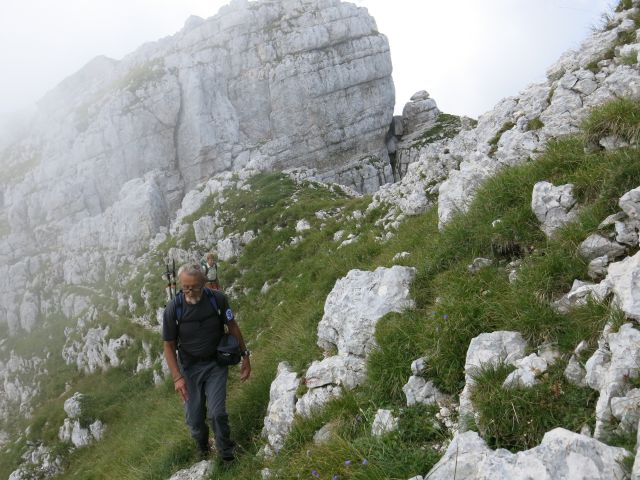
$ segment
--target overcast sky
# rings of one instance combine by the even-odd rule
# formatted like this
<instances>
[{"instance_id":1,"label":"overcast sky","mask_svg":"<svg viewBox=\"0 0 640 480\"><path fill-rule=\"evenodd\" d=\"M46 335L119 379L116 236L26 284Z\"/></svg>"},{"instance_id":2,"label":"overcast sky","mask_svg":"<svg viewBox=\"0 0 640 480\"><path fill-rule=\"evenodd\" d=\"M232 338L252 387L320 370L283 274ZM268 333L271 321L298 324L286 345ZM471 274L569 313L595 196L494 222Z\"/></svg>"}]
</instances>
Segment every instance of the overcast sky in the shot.
<instances>
[{"instance_id":1,"label":"overcast sky","mask_svg":"<svg viewBox=\"0 0 640 480\"><path fill-rule=\"evenodd\" d=\"M601 25L602 14L612 10L613 0L354 0L358 5L367 7L376 20L380 31L389 37L396 89L396 111L401 112L403 106L416 91L426 89L444 112L475 117L490 109L503 97L516 94L530 83L543 80L546 69L568 48L576 48L595 26ZM76 71L98 54L119 59L142 44L178 32L190 14L206 17L214 15L225 0L0 0L0 114L20 109L33 103L64 78Z\"/></svg>"}]
</instances>

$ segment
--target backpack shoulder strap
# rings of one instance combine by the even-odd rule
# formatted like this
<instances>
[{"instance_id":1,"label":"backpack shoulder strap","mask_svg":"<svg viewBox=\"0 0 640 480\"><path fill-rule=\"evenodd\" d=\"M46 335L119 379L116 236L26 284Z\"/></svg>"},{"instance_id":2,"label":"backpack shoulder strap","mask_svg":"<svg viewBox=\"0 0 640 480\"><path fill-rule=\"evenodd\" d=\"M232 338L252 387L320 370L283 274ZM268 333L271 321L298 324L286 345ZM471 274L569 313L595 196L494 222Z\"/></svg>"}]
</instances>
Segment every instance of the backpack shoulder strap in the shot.
<instances>
[{"instance_id":1,"label":"backpack shoulder strap","mask_svg":"<svg viewBox=\"0 0 640 480\"><path fill-rule=\"evenodd\" d=\"M216 300L216 295L214 291L208 288L205 288L204 291L205 295L208 297L210 302L214 309L217 313L220 318L222 314L222 313L220 309Z\"/></svg>"},{"instance_id":2,"label":"backpack shoulder strap","mask_svg":"<svg viewBox=\"0 0 640 480\"><path fill-rule=\"evenodd\" d=\"M182 318L183 312L183 296L184 296L182 291L179 291L176 295L174 301L175 305L176 321L176 325L177 323L178 325Z\"/></svg>"}]
</instances>

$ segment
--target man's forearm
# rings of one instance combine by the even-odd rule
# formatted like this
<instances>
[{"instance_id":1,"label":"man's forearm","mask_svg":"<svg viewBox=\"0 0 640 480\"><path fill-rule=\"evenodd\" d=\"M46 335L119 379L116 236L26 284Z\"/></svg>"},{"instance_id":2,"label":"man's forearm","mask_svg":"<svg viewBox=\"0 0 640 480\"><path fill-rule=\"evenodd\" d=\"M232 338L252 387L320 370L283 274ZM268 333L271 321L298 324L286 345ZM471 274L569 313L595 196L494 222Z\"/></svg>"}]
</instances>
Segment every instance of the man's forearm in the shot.
<instances>
[{"instance_id":1,"label":"man's forearm","mask_svg":"<svg viewBox=\"0 0 640 480\"><path fill-rule=\"evenodd\" d=\"M166 361L174 381L182 376L182 375L178 366L176 351L176 347L175 342L164 341L164 353Z\"/></svg>"},{"instance_id":2,"label":"man's forearm","mask_svg":"<svg viewBox=\"0 0 640 480\"><path fill-rule=\"evenodd\" d=\"M241 351L243 351L247 350L246 345L239 327L237 323L233 321L227 324L229 331L229 333L236 337L238 340L240 347Z\"/></svg>"}]
</instances>

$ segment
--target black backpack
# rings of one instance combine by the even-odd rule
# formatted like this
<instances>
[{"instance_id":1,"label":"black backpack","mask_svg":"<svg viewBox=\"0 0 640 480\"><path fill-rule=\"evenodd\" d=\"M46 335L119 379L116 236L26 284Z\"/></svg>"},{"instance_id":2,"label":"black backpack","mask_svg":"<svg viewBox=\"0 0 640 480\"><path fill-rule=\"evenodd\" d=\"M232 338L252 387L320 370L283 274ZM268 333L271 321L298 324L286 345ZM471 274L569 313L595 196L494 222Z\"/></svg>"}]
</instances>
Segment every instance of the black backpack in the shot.
<instances>
[{"instance_id":1,"label":"black backpack","mask_svg":"<svg viewBox=\"0 0 640 480\"><path fill-rule=\"evenodd\" d=\"M218 344L216 351L216 360L219 365L233 365L238 364L241 360L241 353L239 341L236 337L223 331L223 334ZM176 322L179 332L179 325L184 312L184 293L181 291L176 294L175 300ZM222 319L222 313L216 300L216 292L208 288L204 288L204 293L208 298L212 306L220 319Z\"/></svg>"}]
</instances>

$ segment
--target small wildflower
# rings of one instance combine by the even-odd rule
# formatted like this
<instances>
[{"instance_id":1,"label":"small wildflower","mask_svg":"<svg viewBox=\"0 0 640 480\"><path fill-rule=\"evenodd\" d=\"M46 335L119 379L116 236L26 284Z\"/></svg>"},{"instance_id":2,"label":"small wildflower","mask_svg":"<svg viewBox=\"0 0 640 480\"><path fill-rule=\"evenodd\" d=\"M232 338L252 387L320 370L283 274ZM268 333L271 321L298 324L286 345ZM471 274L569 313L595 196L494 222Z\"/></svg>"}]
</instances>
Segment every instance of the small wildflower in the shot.
<instances>
[{"instance_id":1,"label":"small wildflower","mask_svg":"<svg viewBox=\"0 0 640 480\"><path fill-rule=\"evenodd\" d=\"M321 477L320 476L319 472L315 469L311 471L311 475L317 478Z\"/></svg>"},{"instance_id":2,"label":"small wildflower","mask_svg":"<svg viewBox=\"0 0 640 480\"><path fill-rule=\"evenodd\" d=\"M338 476L340 475L334 474L332 478L332 480L339 480L340 477Z\"/></svg>"},{"instance_id":3,"label":"small wildflower","mask_svg":"<svg viewBox=\"0 0 640 480\"><path fill-rule=\"evenodd\" d=\"M443 317L443 319L447 320L449 318L448 314L444 314Z\"/></svg>"},{"instance_id":4,"label":"small wildflower","mask_svg":"<svg viewBox=\"0 0 640 480\"><path fill-rule=\"evenodd\" d=\"M366 458L362 460L362 464L364 465L368 465L369 463L367 459Z\"/></svg>"},{"instance_id":5,"label":"small wildflower","mask_svg":"<svg viewBox=\"0 0 640 480\"><path fill-rule=\"evenodd\" d=\"M344 464L347 465L347 466L352 464L352 461L348 459L346 460L345 460Z\"/></svg>"}]
</instances>

